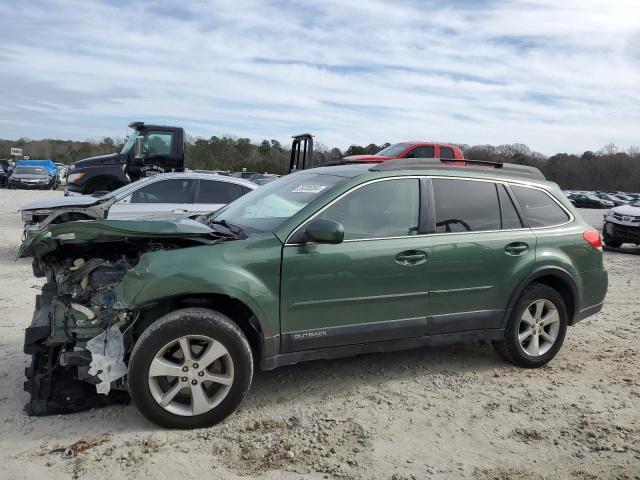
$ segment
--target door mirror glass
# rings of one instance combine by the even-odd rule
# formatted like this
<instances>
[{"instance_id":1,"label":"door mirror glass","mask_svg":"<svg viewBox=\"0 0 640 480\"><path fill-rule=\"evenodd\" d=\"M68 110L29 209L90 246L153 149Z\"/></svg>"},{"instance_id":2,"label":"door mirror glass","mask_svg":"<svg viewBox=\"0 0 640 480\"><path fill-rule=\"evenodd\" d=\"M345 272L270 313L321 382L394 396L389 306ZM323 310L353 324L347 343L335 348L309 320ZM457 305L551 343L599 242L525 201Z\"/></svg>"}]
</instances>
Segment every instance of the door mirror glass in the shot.
<instances>
[{"instance_id":1,"label":"door mirror glass","mask_svg":"<svg viewBox=\"0 0 640 480\"><path fill-rule=\"evenodd\" d=\"M342 243L344 239L344 227L338 222L326 219L315 219L305 228L305 240L310 242L336 244Z\"/></svg>"},{"instance_id":2,"label":"door mirror glass","mask_svg":"<svg viewBox=\"0 0 640 480\"><path fill-rule=\"evenodd\" d=\"M143 137L139 136L135 139L134 154L134 163L139 164L141 164L144 158L143 147Z\"/></svg>"}]
</instances>

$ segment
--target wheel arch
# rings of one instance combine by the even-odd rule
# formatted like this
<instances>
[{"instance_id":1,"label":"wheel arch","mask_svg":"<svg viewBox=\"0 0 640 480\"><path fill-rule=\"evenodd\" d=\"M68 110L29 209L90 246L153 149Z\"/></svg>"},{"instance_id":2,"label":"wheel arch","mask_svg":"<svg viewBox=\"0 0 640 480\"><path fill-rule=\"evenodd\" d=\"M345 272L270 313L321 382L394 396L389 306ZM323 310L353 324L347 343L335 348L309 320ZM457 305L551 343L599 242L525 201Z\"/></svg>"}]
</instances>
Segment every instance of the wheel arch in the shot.
<instances>
[{"instance_id":1,"label":"wheel arch","mask_svg":"<svg viewBox=\"0 0 640 480\"><path fill-rule=\"evenodd\" d=\"M519 284L512 294L506 309L502 325L502 328L506 328L512 309L524 290L533 283L537 283L546 285L556 290L564 299L568 317L568 325L573 325L576 313L580 304L578 287L573 277L565 270L559 267L553 266L548 266L535 269Z\"/></svg>"},{"instance_id":2,"label":"wheel arch","mask_svg":"<svg viewBox=\"0 0 640 480\"><path fill-rule=\"evenodd\" d=\"M198 293L194 294L179 295L162 298L140 312L140 316L132 329L132 346L146 329L161 317L173 311L185 308L195 307L215 310L229 317L244 333L254 353L260 358L269 353L272 347L270 338L265 338L264 331L260 320L251 308L239 299L224 294L212 293Z\"/></svg>"}]
</instances>

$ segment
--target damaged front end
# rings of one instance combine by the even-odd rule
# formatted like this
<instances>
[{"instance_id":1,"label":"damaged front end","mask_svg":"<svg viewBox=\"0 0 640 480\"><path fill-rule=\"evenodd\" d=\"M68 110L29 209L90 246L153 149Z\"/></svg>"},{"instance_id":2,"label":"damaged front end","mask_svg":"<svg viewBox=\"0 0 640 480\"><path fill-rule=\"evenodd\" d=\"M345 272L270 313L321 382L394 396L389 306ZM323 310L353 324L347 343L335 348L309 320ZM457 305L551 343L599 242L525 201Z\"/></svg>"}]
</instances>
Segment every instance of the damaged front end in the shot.
<instances>
[{"instance_id":1,"label":"damaged front end","mask_svg":"<svg viewBox=\"0 0 640 480\"><path fill-rule=\"evenodd\" d=\"M36 300L32 323L25 331L24 351L32 357L31 364L26 370L25 390L32 396L26 407L27 414L35 416L73 412L110 404L127 402L129 398L126 380L128 356L134 341L133 327L145 307L128 305L116 292L116 287L146 252L187 247L212 242L211 230L204 225L192 221L166 222L141 221L106 221L70 222L60 226L52 226L36 237L28 239L21 247L19 257L34 257L33 268L35 277L46 278L46 282Z\"/></svg>"}]
</instances>

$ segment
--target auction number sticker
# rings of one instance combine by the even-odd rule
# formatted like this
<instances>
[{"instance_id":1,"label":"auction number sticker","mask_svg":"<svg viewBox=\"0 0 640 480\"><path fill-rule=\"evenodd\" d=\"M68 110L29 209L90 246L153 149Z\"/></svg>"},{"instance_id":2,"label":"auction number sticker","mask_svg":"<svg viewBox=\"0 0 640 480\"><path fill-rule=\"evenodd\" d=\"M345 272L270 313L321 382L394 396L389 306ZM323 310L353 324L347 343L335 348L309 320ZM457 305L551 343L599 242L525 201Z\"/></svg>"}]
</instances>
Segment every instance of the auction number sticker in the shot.
<instances>
[{"instance_id":1,"label":"auction number sticker","mask_svg":"<svg viewBox=\"0 0 640 480\"><path fill-rule=\"evenodd\" d=\"M291 192L294 193L309 193L316 194L320 192L327 187L325 186L327 185L300 185Z\"/></svg>"}]
</instances>

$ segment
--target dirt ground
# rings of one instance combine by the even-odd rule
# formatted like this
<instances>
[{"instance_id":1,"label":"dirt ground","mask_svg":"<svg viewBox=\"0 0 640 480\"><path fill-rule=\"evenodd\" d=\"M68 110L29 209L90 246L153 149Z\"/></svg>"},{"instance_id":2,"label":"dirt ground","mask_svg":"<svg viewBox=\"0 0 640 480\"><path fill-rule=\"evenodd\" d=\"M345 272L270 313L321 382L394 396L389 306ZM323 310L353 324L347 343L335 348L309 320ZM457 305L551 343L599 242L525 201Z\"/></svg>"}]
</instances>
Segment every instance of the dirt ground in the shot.
<instances>
[{"instance_id":1,"label":"dirt ground","mask_svg":"<svg viewBox=\"0 0 640 480\"><path fill-rule=\"evenodd\" d=\"M249 478L294 479L306 478L401 479L459 478L476 479L640 479L640 255L607 251L604 258L610 275L609 293L604 311L569 329L564 347L554 361L540 370L522 370L504 362L490 345L473 344L364 356L347 360L319 361L257 373L247 399L237 413L217 427L195 431L164 431L147 422L132 405L103 408L72 415L30 418L22 411L28 397L22 388L26 356L22 353L23 329L30 323L35 295L42 282L32 276L29 259L15 260L22 230L17 208L30 200L63 193L11 191L0 190L0 391L0 479L65 478L119 479L146 478ZM584 211L584 215L600 227L603 211ZM64 449L81 440L88 442L74 445L75 456Z\"/></svg>"}]
</instances>

